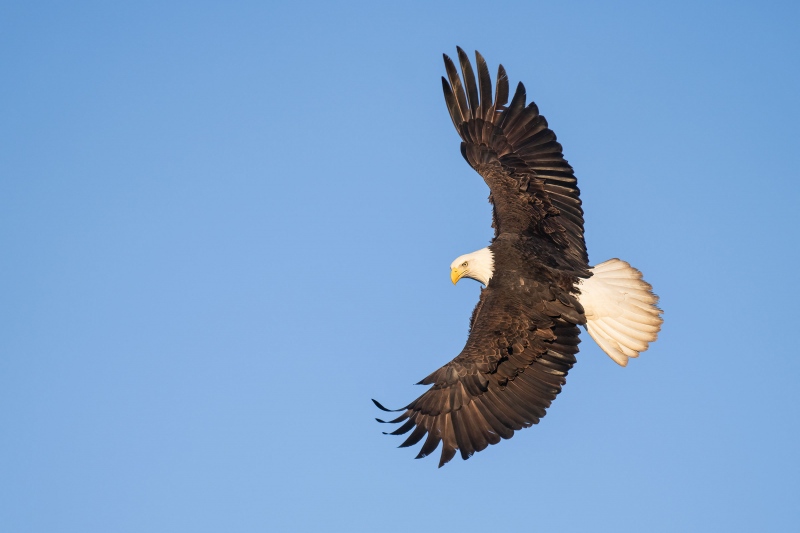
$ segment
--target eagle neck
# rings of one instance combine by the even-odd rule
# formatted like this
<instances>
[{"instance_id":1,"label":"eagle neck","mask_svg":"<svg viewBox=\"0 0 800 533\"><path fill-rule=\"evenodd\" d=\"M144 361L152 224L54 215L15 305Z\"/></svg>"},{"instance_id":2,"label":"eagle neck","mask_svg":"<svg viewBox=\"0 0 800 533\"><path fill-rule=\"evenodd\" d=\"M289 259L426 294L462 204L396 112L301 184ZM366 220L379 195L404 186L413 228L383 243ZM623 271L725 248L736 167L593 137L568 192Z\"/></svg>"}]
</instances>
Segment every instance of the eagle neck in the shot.
<instances>
[{"instance_id":1,"label":"eagle neck","mask_svg":"<svg viewBox=\"0 0 800 533\"><path fill-rule=\"evenodd\" d=\"M479 250L473 253L474 259L470 269L468 276L484 284L484 286L488 287L490 281L494 274L495 263L494 258L494 254L490 246Z\"/></svg>"}]
</instances>

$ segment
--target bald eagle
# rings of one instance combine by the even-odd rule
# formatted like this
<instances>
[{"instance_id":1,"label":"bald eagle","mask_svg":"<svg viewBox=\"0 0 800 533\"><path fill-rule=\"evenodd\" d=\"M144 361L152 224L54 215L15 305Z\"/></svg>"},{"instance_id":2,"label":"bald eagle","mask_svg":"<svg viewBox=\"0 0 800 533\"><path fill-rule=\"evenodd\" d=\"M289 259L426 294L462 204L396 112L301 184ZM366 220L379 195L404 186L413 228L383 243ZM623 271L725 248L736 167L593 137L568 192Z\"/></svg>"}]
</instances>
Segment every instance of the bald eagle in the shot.
<instances>
[{"instance_id":1,"label":"bald eagle","mask_svg":"<svg viewBox=\"0 0 800 533\"><path fill-rule=\"evenodd\" d=\"M458 450L464 460L522 429L538 423L565 383L568 372L576 362L581 325L605 352L622 367L646 349L656 339L662 323L658 299L639 271L617 258L590 267L585 243L583 213L576 178L548 124L533 102L526 105L525 87L520 82L509 104L509 82L503 65L499 65L493 96L489 69L483 57L476 51L477 79L467 55L457 47L463 82L452 59L443 55L447 77L442 78L445 102L454 125L462 140L461 153L471 167L481 175L490 189L494 235L489 247L458 257L451 265L451 279L454 284L466 277L484 284L472 315L467 343L456 358L418 382L432 387L402 410L400 417L380 423L402 423L391 435L410 434L400 447L413 446L425 438L417 458L425 457L442 445L439 467L451 460ZM374 399L378 408L389 411Z\"/></svg>"}]
</instances>

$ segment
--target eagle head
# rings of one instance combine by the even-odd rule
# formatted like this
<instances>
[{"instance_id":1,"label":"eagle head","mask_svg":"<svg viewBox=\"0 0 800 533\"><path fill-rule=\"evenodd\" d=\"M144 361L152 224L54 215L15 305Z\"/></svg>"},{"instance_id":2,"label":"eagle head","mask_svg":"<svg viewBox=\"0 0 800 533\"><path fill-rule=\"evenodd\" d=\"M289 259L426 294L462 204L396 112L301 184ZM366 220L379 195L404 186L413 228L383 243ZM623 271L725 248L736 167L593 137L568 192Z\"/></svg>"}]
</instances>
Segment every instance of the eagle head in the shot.
<instances>
[{"instance_id":1,"label":"eagle head","mask_svg":"<svg viewBox=\"0 0 800 533\"><path fill-rule=\"evenodd\" d=\"M487 286L493 274L494 266L494 260L492 251L488 247L471 253L463 255L454 260L451 265L451 279L454 285L463 277L471 278Z\"/></svg>"}]
</instances>

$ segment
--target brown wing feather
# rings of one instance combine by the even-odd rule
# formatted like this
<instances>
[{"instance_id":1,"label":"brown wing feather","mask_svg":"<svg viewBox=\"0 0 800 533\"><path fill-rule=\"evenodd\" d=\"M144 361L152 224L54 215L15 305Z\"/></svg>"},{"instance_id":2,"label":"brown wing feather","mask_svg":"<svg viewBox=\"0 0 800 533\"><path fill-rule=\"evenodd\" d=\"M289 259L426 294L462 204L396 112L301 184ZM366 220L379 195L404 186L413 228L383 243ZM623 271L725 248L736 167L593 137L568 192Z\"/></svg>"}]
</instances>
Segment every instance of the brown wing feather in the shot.
<instances>
[{"instance_id":1,"label":"brown wing feather","mask_svg":"<svg viewBox=\"0 0 800 533\"><path fill-rule=\"evenodd\" d=\"M476 52L478 83L467 55L458 47L458 56L463 76L463 83L452 60L445 54L444 59L448 79L442 78L447 106L455 127L462 139L462 154L471 166L482 175L490 189L490 199L494 205L493 225L496 237L504 232L543 237L561 249L566 263L575 271L584 269L589 262L584 240L583 213L576 180L572 168L563 156L562 148L535 103L525 104L526 94L524 85L519 83L510 104L506 107L508 96L508 82L504 68L499 65L494 103L488 69L482 56Z\"/></svg>"}]
</instances>

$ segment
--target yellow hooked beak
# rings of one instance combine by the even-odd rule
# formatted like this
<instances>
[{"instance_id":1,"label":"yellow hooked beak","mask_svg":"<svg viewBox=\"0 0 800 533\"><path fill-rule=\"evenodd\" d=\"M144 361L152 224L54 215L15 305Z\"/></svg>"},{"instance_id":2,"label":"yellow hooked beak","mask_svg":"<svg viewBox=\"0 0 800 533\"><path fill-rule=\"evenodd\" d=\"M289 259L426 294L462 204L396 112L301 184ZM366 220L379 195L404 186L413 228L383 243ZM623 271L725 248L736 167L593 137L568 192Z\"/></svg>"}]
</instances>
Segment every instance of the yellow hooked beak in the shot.
<instances>
[{"instance_id":1,"label":"yellow hooked beak","mask_svg":"<svg viewBox=\"0 0 800 533\"><path fill-rule=\"evenodd\" d=\"M450 276L453 284L455 285L462 278L465 273L466 272L457 267L455 267L451 269L451 276Z\"/></svg>"}]
</instances>

